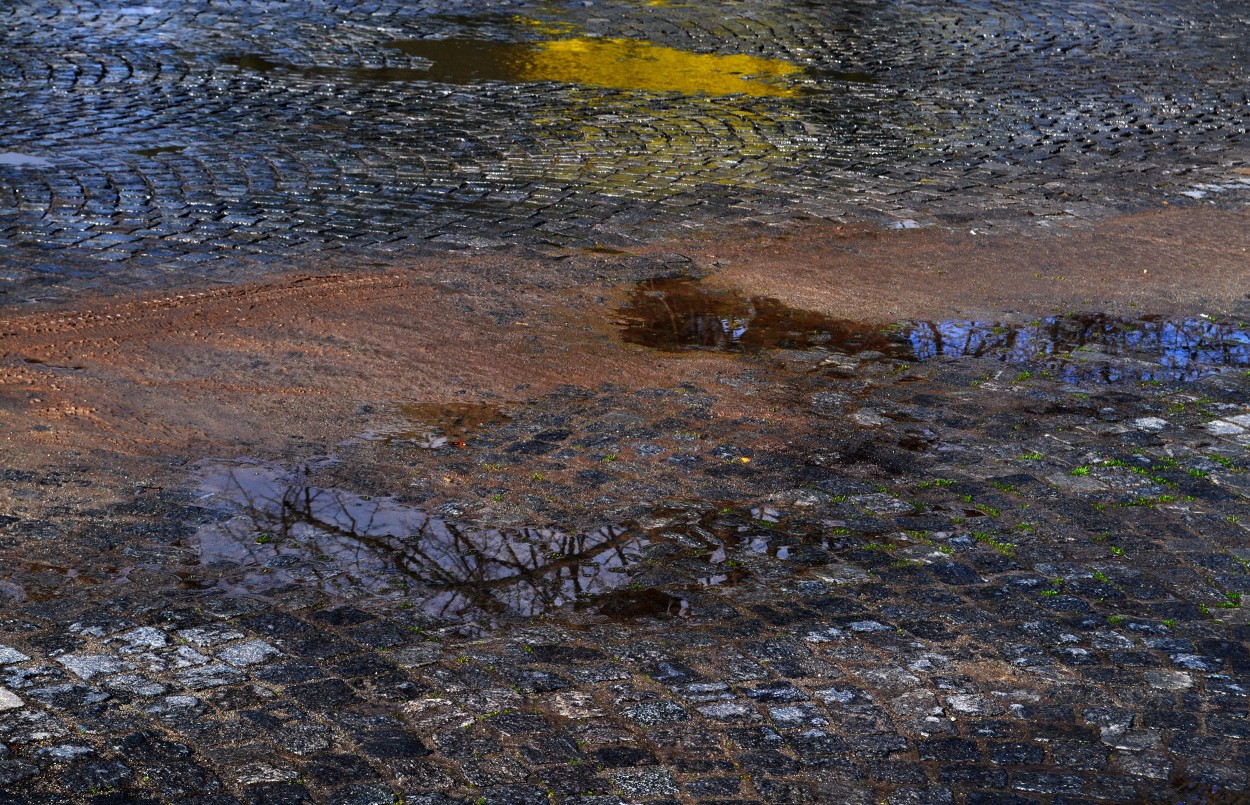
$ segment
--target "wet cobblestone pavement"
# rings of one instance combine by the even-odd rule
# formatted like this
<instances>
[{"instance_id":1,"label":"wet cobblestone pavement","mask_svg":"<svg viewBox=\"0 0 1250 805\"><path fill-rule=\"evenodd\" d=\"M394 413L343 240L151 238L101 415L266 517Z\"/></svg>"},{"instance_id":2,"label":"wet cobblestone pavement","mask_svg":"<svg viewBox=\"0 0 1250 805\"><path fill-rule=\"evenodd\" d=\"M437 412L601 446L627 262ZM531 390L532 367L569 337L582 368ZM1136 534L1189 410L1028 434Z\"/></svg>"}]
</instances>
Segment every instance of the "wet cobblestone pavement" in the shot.
<instances>
[{"instance_id":1,"label":"wet cobblestone pavement","mask_svg":"<svg viewBox=\"0 0 1250 805\"><path fill-rule=\"evenodd\" d=\"M558 248L652 240L697 226L856 217L900 226L950 224L985 231L1075 226L1114 212L1195 200L1244 201L1250 182L1245 144L1250 10L1238 2L1036 3L996 1L804 4L723 2L710 15L706 4L628 0L579 4L436 2L193 2L156 6L57 0L6 4L0 68L0 243L9 298L46 297L49 285L165 285L192 277L257 276L275 261L328 250L377 255L510 244Z\"/></svg>"},{"instance_id":2,"label":"wet cobblestone pavement","mask_svg":"<svg viewBox=\"0 0 1250 805\"><path fill-rule=\"evenodd\" d=\"M50 473L6 471L14 515L5 519L0 634L0 787L9 803L584 803L1115 803L1244 802L1250 758L1249 568L1250 412L1240 355L1246 326L1230 318L1224 340L1235 359L1210 362L1192 383L1141 378L1142 356L1093 339L1025 357L1003 348L917 362L835 343L747 354L734 371L675 388L570 389L528 403L377 411L376 427L349 442L275 460L215 460L169 470L177 486L138 486L124 503L86 511L71 503L101 470L70 465ZM776 414L725 416L715 400L726 388ZM1063 364L1119 364L1125 373L1063 373Z\"/></svg>"},{"instance_id":3,"label":"wet cobblestone pavement","mask_svg":"<svg viewBox=\"0 0 1250 805\"><path fill-rule=\"evenodd\" d=\"M1074 266L1100 252L1076 248L1030 270L1034 286L1020 303L949 319L882 300L876 324L829 315L853 281L822 263L803 283L822 289L825 313L801 309L715 275L748 250L721 257L664 251L676 236L741 237L820 220L869 222L824 246L863 260L861 270L889 270L870 239L924 235L889 230L933 227L1038 239L1121 212L1199 205L1241 210L1250 191L1250 7L1240 2L578 3L182 1L151 6L65 0L0 7L0 805L1183 805L1250 802L1250 305L1233 275L1241 241L1194 250L1181 266L1174 244L1193 219L1137 220L1124 266ZM942 274L981 247L946 243L952 251L927 274L937 306ZM1198 291L1167 301L1148 273L1191 277ZM325 312L374 306L355 332ZM132 304L89 296L161 290ZM207 356L187 362L170 330ZM284 280L204 293L205 284ZM1219 263L1220 282L1200 282L1201 268Z\"/></svg>"}]
</instances>

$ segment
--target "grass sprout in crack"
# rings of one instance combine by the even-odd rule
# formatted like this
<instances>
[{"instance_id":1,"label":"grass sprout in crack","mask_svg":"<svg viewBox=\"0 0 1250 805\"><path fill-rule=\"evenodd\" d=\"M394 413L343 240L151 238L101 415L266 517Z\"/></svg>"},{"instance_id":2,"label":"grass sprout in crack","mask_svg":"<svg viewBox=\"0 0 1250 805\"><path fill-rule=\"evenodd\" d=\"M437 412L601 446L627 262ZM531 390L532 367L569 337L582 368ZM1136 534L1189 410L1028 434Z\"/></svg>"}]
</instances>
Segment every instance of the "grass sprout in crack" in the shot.
<instances>
[{"instance_id":1,"label":"grass sprout in crack","mask_svg":"<svg viewBox=\"0 0 1250 805\"><path fill-rule=\"evenodd\" d=\"M201 528L197 535L202 573L219 577L217 585L244 594L258 594L291 584L307 585L339 599L370 597L390 599L435 617L487 626L498 618L535 616L567 608L592 608L608 617L624 619L686 615L686 600L680 593L651 589L636 579L645 555L674 538L632 523L610 525L582 533L567 533L551 528L492 529L440 518L394 500L310 485L305 474L258 463L209 465L201 469L202 491L238 512L233 518ZM685 586L695 588L731 582L732 574L714 563L724 561L724 551L709 543L704 551L714 562L683 577Z\"/></svg>"}]
</instances>

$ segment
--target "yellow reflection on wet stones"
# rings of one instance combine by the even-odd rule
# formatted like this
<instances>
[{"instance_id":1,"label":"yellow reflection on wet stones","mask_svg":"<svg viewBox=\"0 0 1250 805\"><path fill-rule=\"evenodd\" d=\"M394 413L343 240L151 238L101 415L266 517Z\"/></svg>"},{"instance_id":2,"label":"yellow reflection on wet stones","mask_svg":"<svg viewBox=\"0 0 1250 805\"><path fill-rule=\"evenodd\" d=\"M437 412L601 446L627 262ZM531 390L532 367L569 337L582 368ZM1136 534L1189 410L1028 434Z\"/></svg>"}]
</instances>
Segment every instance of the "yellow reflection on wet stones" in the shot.
<instances>
[{"instance_id":1,"label":"yellow reflection on wet stones","mask_svg":"<svg viewBox=\"0 0 1250 805\"><path fill-rule=\"evenodd\" d=\"M741 95L760 97L793 97L799 93L783 79L801 73L803 68L783 60L744 55L701 54L627 38L571 37L524 43L459 40L395 40L387 46L431 61L428 78L458 83L476 80L496 80L512 82L549 81L615 89L714 96ZM546 34L551 23L533 24Z\"/></svg>"},{"instance_id":2,"label":"yellow reflection on wet stones","mask_svg":"<svg viewBox=\"0 0 1250 805\"><path fill-rule=\"evenodd\" d=\"M518 80L576 83L620 89L712 95L793 96L795 91L778 80L801 72L800 68L786 61L743 55L698 54L636 40L615 38L573 38L540 42L520 66Z\"/></svg>"}]
</instances>

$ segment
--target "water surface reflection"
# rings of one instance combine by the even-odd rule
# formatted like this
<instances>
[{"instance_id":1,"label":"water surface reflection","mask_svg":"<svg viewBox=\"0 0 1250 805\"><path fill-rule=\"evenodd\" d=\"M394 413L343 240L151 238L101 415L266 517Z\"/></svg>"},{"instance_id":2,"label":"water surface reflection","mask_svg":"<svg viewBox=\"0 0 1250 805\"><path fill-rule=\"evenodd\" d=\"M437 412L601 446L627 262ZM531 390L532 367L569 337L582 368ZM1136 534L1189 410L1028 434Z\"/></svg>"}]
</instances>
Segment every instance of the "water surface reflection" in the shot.
<instances>
[{"instance_id":1,"label":"water surface reflection","mask_svg":"<svg viewBox=\"0 0 1250 805\"><path fill-rule=\"evenodd\" d=\"M634 581L649 547L679 539L689 560L698 553L707 572L687 575L683 583L694 587L732 583L740 575L722 565L727 560L721 541L705 529L659 531L632 522L581 532L566 532L551 528L492 529L453 522L396 501L311 485L305 479L262 464L221 464L202 469L202 490L239 511L233 519L203 527L196 536L203 569L221 575L221 585L239 592L260 593L291 583L306 584L339 598L371 596L395 599L441 618L487 622L502 616L532 616L572 606L593 608L607 616L627 619L685 614L687 607L678 585L670 590L650 589Z\"/></svg>"},{"instance_id":2,"label":"water surface reflection","mask_svg":"<svg viewBox=\"0 0 1250 805\"><path fill-rule=\"evenodd\" d=\"M726 352L755 352L774 349L820 349L856 355L868 361L922 362L942 358L986 358L1043 372L1065 382L1192 381L1227 367L1250 367L1250 330L1245 325L1200 317L1184 318L1148 317L1129 319L1103 314L1070 314L1019 324L972 320L910 321L890 326L872 325L791 307L774 298L747 295L733 289L714 289L690 279L662 279L640 282L618 312L622 339L664 351L703 350Z\"/></svg>"},{"instance_id":3,"label":"water surface reflection","mask_svg":"<svg viewBox=\"0 0 1250 805\"><path fill-rule=\"evenodd\" d=\"M1054 317L1018 326L974 321L917 322L906 325L902 330L915 360L967 356L990 357L1005 363L1036 363L1065 382L1170 381L1192 381L1226 367L1250 366L1250 332L1243 325L1219 322L1201 317L1173 319L1155 316L1132 320L1097 314Z\"/></svg>"}]
</instances>

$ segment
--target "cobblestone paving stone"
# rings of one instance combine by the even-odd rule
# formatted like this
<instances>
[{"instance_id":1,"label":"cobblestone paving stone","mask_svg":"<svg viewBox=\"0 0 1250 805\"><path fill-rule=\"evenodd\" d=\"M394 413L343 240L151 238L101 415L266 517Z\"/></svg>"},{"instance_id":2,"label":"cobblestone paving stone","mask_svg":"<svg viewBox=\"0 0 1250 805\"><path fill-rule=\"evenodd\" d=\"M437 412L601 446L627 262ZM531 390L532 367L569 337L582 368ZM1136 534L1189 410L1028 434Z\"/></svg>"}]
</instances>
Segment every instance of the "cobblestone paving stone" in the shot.
<instances>
[{"instance_id":1,"label":"cobblestone paving stone","mask_svg":"<svg viewBox=\"0 0 1250 805\"><path fill-rule=\"evenodd\" d=\"M69 0L6 3L0 70L0 251L9 298L37 297L48 284L125 283L152 286L190 277L261 274L275 260L328 250L377 255L508 244L562 247L630 243L717 224L859 217L905 226L937 223L989 230L1080 225L1092 217L1168 202L1245 200L1249 9L1241 2L1032 3L998 0L813 4L723 2L710 15L705 4L627 0L579 4L436 2L238 2L211 0L154 6ZM428 62L394 43L436 39L492 43L592 40L643 42L684 52L771 58L799 67L777 94L709 96L542 81L447 84L421 79Z\"/></svg>"},{"instance_id":2,"label":"cobblestone paving stone","mask_svg":"<svg viewBox=\"0 0 1250 805\"><path fill-rule=\"evenodd\" d=\"M83 513L68 505L90 468L5 473L6 482L32 505L62 505L62 515L6 519L0 580L0 801L16 803L594 803L1245 803L1250 753L1249 593L1250 429L1243 366L1216 366L1192 383L1144 380L1142 358L1077 349L1065 362L1119 365L1127 379L1106 384L1098 371L1064 383L1053 358L1004 365L994 354L917 363L824 346L744 357L738 372L676 389L572 389L512 410L459 447L370 438L342 446L334 463L291 472L281 517L266 520L264 501L214 493L183 468L181 485L137 489L130 502ZM368 555L399 505L462 523L550 522L576 536L608 522L623 536L615 568L595 540L570 538L483 579L486 549L434 586L387 565L334 553L299 528L339 529ZM708 414L717 385L778 401L811 428L800 438L792 420L737 422ZM314 487L340 490L339 511L359 516L348 525L306 495ZM226 533L252 553L225 559L212 552ZM473 606L434 611L424 603L450 591ZM590 494L595 503L579 512L559 503ZM568 568L578 568L585 595L570 593ZM509 595L527 586L556 595Z\"/></svg>"}]
</instances>

